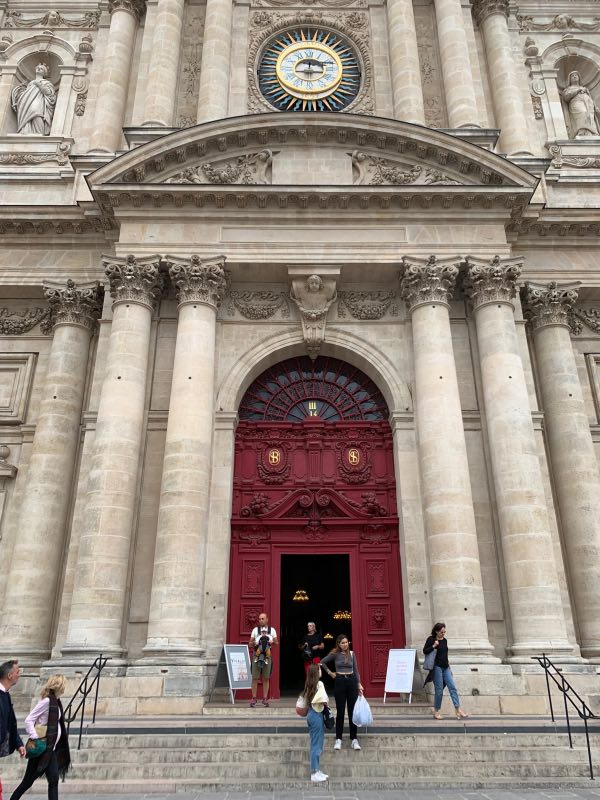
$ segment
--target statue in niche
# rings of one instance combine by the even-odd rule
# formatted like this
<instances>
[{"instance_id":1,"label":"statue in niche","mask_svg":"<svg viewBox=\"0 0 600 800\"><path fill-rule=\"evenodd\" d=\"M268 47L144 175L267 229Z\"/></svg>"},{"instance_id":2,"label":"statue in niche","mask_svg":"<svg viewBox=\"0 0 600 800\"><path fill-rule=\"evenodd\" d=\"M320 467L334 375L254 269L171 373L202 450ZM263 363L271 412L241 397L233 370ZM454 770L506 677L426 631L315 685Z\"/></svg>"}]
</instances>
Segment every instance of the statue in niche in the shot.
<instances>
[{"instance_id":1,"label":"statue in niche","mask_svg":"<svg viewBox=\"0 0 600 800\"><path fill-rule=\"evenodd\" d=\"M570 118L572 139L588 136L596 136L600 135L598 124L599 111L586 86L582 85L579 71L572 71L568 77L568 84L562 93L563 100L567 106Z\"/></svg>"},{"instance_id":2,"label":"statue in niche","mask_svg":"<svg viewBox=\"0 0 600 800\"><path fill-rule=\"evenodd\" d=\"M50 135L52 122L56 103L56 93L53 85L47 78L49 71L47 65L41 63L36 66L35 73L36 77L27 84L21 84L12 91L12 106L17 115L17 132L23 134Z\"/></svg>"}]
</instances>

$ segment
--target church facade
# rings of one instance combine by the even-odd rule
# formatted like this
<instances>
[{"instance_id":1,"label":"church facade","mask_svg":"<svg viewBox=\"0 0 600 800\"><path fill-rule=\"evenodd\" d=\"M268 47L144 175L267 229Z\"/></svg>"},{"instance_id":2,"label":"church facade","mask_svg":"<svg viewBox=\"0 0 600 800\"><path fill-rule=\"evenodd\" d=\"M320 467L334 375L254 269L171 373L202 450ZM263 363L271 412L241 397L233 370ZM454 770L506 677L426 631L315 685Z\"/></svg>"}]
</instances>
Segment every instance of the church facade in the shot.
<instances>
[{"instance_id":1,"label":"church facade","mask_svg":"<svg viewBox=\"0 0 600 800\"><path fill-rule=\"evenodd\" d=\"M310 619L330 641L341 631L350 634L370 696L382 696L389 648L421 647L434 621L446 622L453 666L475 710L543 711L543 684L532 659L544 652L592 691L600 656L600 281L597 270L600 217L600 27L595 2L468 0L67 0L60 6L11 0L0 8L0 587L5 609L0 640L6 657L18 657L32 679L51 668L78 674L100 653L108 656L116 692L106 708L117 715L199 710L212 690L223 642L245 642L263 610L282 640L274 662L273 695L294 691L302 673L297 644Z\"/></svg>"}]
</instances>

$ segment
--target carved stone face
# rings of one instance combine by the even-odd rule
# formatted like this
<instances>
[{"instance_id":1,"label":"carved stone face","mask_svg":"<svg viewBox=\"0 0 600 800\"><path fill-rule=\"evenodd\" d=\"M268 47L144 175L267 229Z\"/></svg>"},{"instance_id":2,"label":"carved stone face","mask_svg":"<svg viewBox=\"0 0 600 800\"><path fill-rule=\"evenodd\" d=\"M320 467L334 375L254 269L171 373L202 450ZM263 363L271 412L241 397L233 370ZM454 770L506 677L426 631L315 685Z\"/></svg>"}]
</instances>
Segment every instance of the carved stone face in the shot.
<instances>
[{"instance_id":1,"label":"carved stone face","mask_svg":"<svg viewBox=\"0 0 600 800\"><path fill-rule=\"evenodd\" d=\"M574 71L569 74L569 84L572 85L579 85L580 83L580 75L578 71Z\"/></svg>"},{"instance_id":2,"label":"carved stone face","mask_svg":"<svg viewBox=\"0 0 600 800\"><path fill-rule=\"evenodd\" d=\"M50 11L48 15L48 24L53 25L58 25L60 21L60 15L55 11Z\"/></svg>"},{"instance_id":3,"label":"carved stone face","mask_svg":"<svg viewBox=\"0 0 600 800\"><path fill-rule=\"evenodd\" d=\"M46 65L44 64L38 64L35 70L36 78L46 78L48 74L48 69Z\"/></svg>"},{"instance_id":4,"label":"carved stone face","mask_svg":"<svg viewBox=\"0 0 600 800\"><path fill-rule=\"evenodd\" d=\"M321 278L316 275L311 275L307 280L307 287L310 292L317 292L321 289L322 283Z\"/></svg>"}]
</instances>

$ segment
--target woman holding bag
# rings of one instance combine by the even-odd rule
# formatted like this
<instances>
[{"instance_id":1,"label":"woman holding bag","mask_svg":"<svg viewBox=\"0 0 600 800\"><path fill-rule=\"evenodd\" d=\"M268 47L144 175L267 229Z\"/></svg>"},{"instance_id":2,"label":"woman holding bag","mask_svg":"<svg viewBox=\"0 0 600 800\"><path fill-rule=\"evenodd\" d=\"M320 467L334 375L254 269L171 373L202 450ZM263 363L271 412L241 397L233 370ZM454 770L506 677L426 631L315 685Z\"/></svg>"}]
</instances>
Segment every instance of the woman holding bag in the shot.
<instances>
[{"instance_id":1,"label":"woman holding bag","mask_svg":"<svg viewBox=\"0 0 600 800\"><path fill-rule=\"evenodd\" d=\"M36 752L36 741L45 738L45 747L39 742L37 746L40 755L29 756L26 771L21 783L12 794L10 800L19 800L31 787L37 778L45 774L48 784L48 800L58 800L58 788L59 776L64 777L70 765L69 747L62 706L59 698L64 693L66 682L65 675L53 675L48 680L41 693L41 699L27 717L24 722L29 739L26 745L26 752Z\"/></svg>"},{"instance_id":2,"label":"woman holding bag","mask_svg":"<svg viewBox=\"0 0 600 800\"><path fill-rule=\"evenodd\" d=\"M297 708L297 712L306 717L309 732L311 781L318 783L328 780L328 776L320 771L320 757L323 751L325 727L323 713L324 706L328 701L328 696L321 680L321 670L319 664L311 664L308 670L303 691L298 699ZM302 699L304 707L308 709L306 715L298 712Z\"/></svg>"},{"instance_id":3,"label":"woman holding bag","mask_svg":"<svg viewBox=\"0 0 600 800\"><path fill-rule=\"evenodd\" d=\"M326 657L321 660L321 665L331 677L335 678L334 693L336 705L336 738L334 750L341 750L345 707L347 706L352 750L361 750L357 737L357 727L353 721L354 706L358 696L363 694L363 688L360 682L360 676L355 655L350 649L348 639L345 634L340 634L336 640L336 646ZM330 670L327 664L334 662L334 671Z\"/></svg>"},{"instance_id":4,"label":"woman holding bag","mask_svg":"<svg viewBox=\"0 0 600 800\"><path fill-rule=\"evenodd\" d=\"M457 718L465 718L469 716L462 710L458 693L449 664L448 655L448 645L445 637L446 633L445 623L439 622L433 626L431 634L427 639L423 648L425 656L424 668L429 670L424 686L432 680L435 688L434 703L432 710L434 719L441 720L441 709L444 685L448 688Z\"/></svg>"}]
</instances>

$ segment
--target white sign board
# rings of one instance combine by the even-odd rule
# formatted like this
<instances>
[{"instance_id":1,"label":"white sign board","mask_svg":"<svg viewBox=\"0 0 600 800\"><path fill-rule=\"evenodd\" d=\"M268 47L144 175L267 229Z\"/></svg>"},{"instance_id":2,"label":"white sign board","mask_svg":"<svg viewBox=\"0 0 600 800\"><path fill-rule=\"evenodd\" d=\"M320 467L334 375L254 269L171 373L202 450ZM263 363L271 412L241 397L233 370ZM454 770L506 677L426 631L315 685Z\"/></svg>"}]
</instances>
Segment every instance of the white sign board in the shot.
<instances>
[{"instance_id":1,"label":"white sign board","mask_svg":"<svg viewBox=\"0 0 600 800\"><path fill-rule=\"evenodd\" d=\"M384 703L386 693L396 693L412 695L413 682L416 654L416 650L414 649L390 649L388 655L388 661L384 693ZM411 696L408 701L411 702Z\"/></svg>"}]
</instances>

